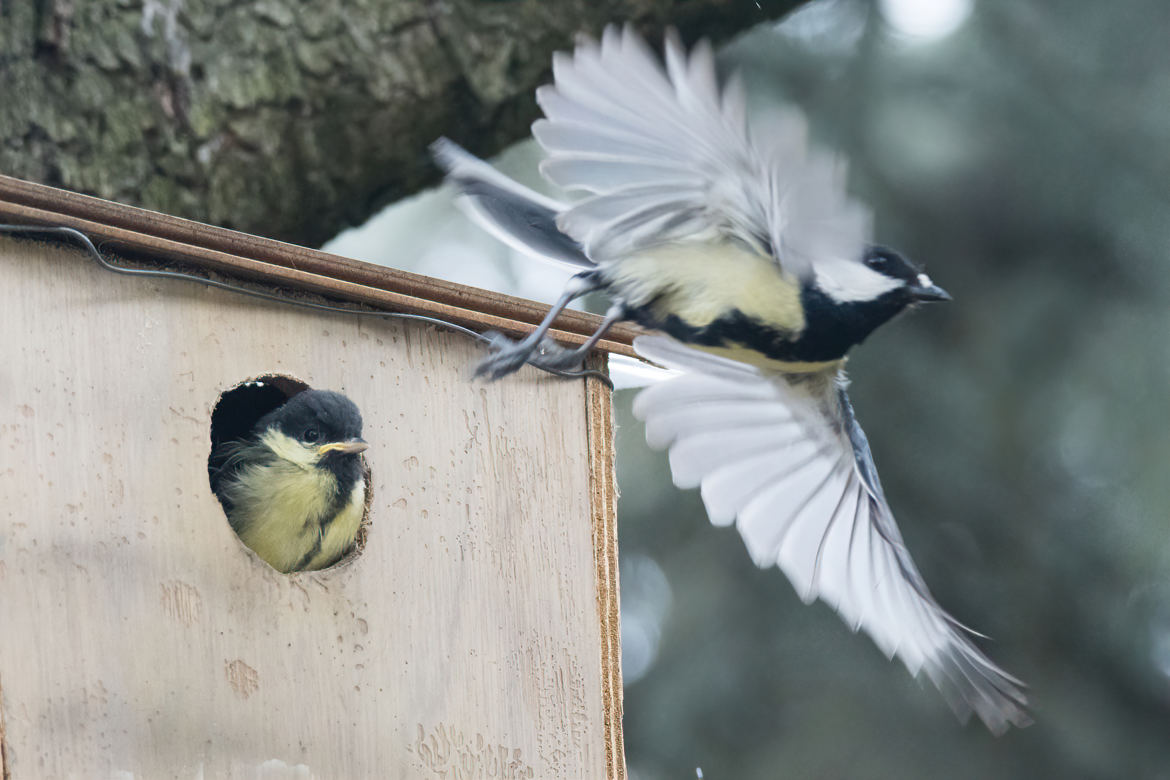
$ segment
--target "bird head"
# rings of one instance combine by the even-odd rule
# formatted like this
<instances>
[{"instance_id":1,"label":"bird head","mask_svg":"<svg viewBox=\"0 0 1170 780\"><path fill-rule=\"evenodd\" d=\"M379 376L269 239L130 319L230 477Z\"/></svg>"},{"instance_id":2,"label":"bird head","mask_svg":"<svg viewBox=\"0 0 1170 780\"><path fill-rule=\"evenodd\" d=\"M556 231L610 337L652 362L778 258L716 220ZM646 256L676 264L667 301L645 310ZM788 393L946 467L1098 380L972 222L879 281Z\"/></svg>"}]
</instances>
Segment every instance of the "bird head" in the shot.
<instances>
[{"instance_id":1,"label":"bird head","mask_svg":"<svg viewBox=\"0 0 1170 780\"><path fill-rule=\"evenodd\" d=\"M330 470L339 476L360 476L361 467L358 455L369 447L361 437L362 423L360 412L354 403L338 392L319 390L305 390L289 399L285 404L261 418L252 429L256 438L280 457L305 469L318 468Z\"/></svg>"},{"instance_id":2,"label":"bird head","mask_svg":"<svg viewBox=\"0 0 1170 780\"><path fill-rule=\"evenodd\" d=\"M951 300L951 296L935 284L922 270L896 251L880 246L868 246L860 262L846 261L821 263L815 269L813 285L834 303L842 305L879 303L895 313L908 306L924 302Z\"/></svg>"},{"instance_id":3,"label":"bird head","mask_svg":"<svg viewBox=\"0 0 1170 780\"><path fill-rule=\"evenodd\" d=\"M906 306L924 302L951 301L951 297L947 292L933 283L929 276L899 253L881 246L872 246L867 248L862 264L867 271L875 274L893 284L888 293L892 293L895 300Z\"/></svg>"},{"instance_id":4,"label":"bird head","mask_svg":"<svg viewBox=\"0 0 1170 780\"><path fill-rule=\"evenodd\" d=\"M919 268L897 252L880 246L871 246L866 249L861 262L845 261L819 263L814 268L814 276L802 286L802 296L809 332L815 333L819 359L842 357L852 346L860 343L879 327L908 308L924 302L950 300L951 296L938 286Z\"/></svg>"}]
</instances>

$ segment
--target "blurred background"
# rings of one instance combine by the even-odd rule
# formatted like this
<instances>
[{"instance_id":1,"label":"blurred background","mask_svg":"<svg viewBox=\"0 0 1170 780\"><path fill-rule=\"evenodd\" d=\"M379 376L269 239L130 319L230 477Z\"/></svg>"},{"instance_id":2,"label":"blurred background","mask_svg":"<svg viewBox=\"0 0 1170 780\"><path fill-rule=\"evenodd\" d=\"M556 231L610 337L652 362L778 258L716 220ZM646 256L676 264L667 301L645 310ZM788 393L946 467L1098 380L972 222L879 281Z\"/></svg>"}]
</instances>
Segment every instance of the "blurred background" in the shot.
<instances>
[{"instance_id":1,"label":"blurred background","mask_svg":"<svg viewBox=\"0 0 1170 780\"><path fill-rule=\"evenodd\" d=\"M631 776L640 780L703 778L1170 778L1170 426L1162 419L1170 386L1170 52L1170 4L1155 0L1116 3L996 0L814 0L781 20L759 25L721 49L723 66L742 69L757 105L789 100L810 113L816 139L849 154L852 186L876 211L877 238L924 264L956 302L924 309L880 330L850 361L855 403L910 550L937 598L961 620L994 638L982 644L994 659L1030 685L1037 724L996 739L975 722L961 728L929 683L919 684L820 603L805 608L779 570L756 570L734 531L708 525L697 492L673 489L664 456L646 448L626 390L617 395L620 548L626 752ZM325 246L337 253L547 301L555 298L566 277L560 270L516 256L466 222L442 189L401 202ZM538 149L524 141L495 160L509 174L537 188Z\"/></svg>"},{"instance_id":2,"label":"blurred background","mask_svg":"<svg viewBox=\"0 0 1170 780\"><path fill-rule=\"evenodd\" d=\"M1162 419L1170 392L1170 4L1163 0L444 0L264 0L139 0L0 2L0 172L272 237L325 247L332 252L545 301L558 296L565 272L512 254L465 220L443 188L402 200L356 228L334 235L381 205L438 178L424 145L443 132L481 152L520 135L533 115L532 84L547 78L548 54L578 30L632 18L646 30L677 23L689 41L706 34L722 42L721 65L742 70L757 109L788 101L808 112L816 141L849 155L851 189L875 209L876 238L915 259L956 298L883 326L851 359L852 395L909 549L940 604L991 639L981 643L994 660L1029 684L1036 724L995 739L978 723L960 726L930 683L918 683L822 604L803 606L781 571L756 569L734 530L711 527L696 492L673 489L663 454L648 451L627 390L616 394L626 755L635 780L821 778L1170 778L1170 426ZM538 149L520 142L495 159L503 170L537 188Z\"/></svg>"}]
</instances>

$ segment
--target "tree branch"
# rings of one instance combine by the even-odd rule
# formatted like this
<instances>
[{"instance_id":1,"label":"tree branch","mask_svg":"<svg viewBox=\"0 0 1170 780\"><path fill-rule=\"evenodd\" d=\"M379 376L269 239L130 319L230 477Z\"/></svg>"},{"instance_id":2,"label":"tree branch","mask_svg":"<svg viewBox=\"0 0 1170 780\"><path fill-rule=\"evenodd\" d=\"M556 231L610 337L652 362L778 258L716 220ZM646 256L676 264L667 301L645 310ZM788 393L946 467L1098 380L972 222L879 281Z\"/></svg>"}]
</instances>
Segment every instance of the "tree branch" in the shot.
<instances>
[{"instance_id":1,"label":"tree branch","mask_svg":"<svg viewBox=\"0 0 1170 780\"><path fill-rule=\"evenodd\" d=\"M569 46L576 31L597 32L608 21L632 20L653 40L668 23L679 27L685 38L720 38L796 7L796 0L623 0L419 0L295 3L285 0L45 0L0 4L0 172L172 214L313 246L386 204L438 179L425 148L435 137L447 133L481 154L493 154L524 134L536 113L532 90L547 79L551 52Z\"/></svg>"}]
</instances>

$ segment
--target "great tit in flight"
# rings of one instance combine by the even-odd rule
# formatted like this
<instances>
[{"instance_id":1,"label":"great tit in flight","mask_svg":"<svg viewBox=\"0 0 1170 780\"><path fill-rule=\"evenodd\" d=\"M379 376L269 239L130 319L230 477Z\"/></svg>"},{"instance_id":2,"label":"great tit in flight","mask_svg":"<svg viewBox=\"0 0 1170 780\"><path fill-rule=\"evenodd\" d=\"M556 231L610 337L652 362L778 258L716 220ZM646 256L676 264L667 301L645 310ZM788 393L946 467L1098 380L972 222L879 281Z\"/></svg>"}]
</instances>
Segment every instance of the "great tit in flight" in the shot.
<instances>
[{"instance_id":1,"label":"great tit in flight","mask_svg":"<svg viewBox=\"0 0 1170 780\"><path fill-rule=\"evenodd\" d=\"M334 391L304 389L258 420L246 438L221 444L214 455L219 465L212 473L212 487L227 512L228 521L241 540L277 571L286 572L321 569L334 564L353 548L364 512L366 485L360 455L369 446L362 438L362 420L358 408L348 397Z\"/></svg>"},{"instance_id":2,"label":"great tit in flight","mask_svg":"<svg viewBox=\"0 0 1170 780\"><path fill-rule=\"evenodd\" d=\"M540 326L519 343L496 335L494 353L479 366L479 373L498 378L529 362L563 369L580 361L612 323L627 319L664 334L635 338L638 355L672 369L674 377L641 391L634 404L651 446L668 449L675 485L699 488L711 522L736 526L756 564L781 567L806 603L821 597L855 630L864 629L888 657L899 656L913 675L925 672L964 721L974 711L995 734L1030 722L1022 683L994 664L932 596L908 553L882 489L869 448L846 394L845 355L879 326L918 302L950 300L923 272L894 251L870 245L871 214L845 192L844 164L807 144L807 123L796 109L749 118L739 76L720 82L710 44L701 42L689 54L672 32L665 41L665 65L632 29L610 26L599 43L583 39L573 53L553 58L554 83L536 91L544 115L531 132L548 154L539 169L551 183L587 196L569 205L543 196L511 180L444 138L432 150L461 194L461 204L480 224L514 248L574 267L578 272ZM544 335L567 303L591 290L602 290L614 301L600 329L578 350L561 349Z\"/></svg>"}]
</instances>

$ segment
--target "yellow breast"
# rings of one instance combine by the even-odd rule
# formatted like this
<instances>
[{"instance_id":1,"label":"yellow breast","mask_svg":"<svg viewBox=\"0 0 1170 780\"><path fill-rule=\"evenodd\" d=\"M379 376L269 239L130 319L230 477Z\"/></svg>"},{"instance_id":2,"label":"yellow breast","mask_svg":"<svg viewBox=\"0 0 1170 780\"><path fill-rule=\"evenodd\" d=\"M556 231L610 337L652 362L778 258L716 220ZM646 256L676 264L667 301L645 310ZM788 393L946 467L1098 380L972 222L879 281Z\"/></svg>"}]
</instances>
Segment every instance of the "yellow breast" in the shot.
<instances>
[{"instance_id":1,"label":"yellow breast","mask_svg":"<svg viewBox=\"0 0 1170 780\"><path fill-rule=\"evenodd\" d=\"M304 568L308 570L320 569L333 564L349 551L353 545L361 523L365 507L365 480L359 480L352 490L348 501L330 522L322 537L320 549Z\"/></svg>"},{"instance_id":2,"label":"yellow breast","mask_svg":"<svg viewBox=\"0 0 1170 780\"><path fill-rule=\"evenodd\" d=\"M648 306L662 318L673 314L690 326L697 328L706 327L720 317L736 310L777 330L798 333L805 325L798 281L784 274L775 260L729 242L712 243L690 242L657 247L623 259L605 268L606 279L615 293L634 307Z\"/></svg>"},{"instance_id":3,"label":"yellow breast","mask_svg":"<svg viewBox=\"0 0 1170 780\"><path fill-rule=\"evenodd\" d=\"M232 486L229 494L234 507L232 519L240 538L273 568L283 572L292 571L320 543L320 547L303 569L321 568L334 562L352 545L364 511L365 483L359 480L347 501L322 531L322 524L333 511L333 499L336 489L336 479L328 470L303 467L278 457L264 464L253 464L246 467L247 472Z\"/></svg>"}]
</instances>

